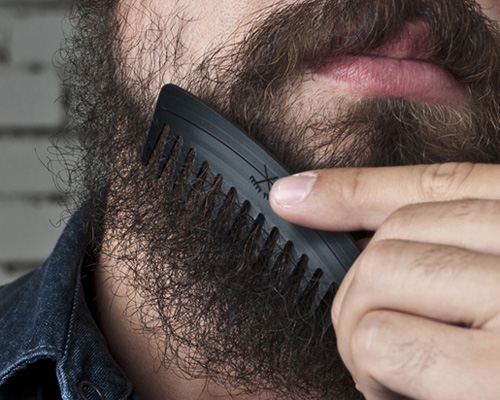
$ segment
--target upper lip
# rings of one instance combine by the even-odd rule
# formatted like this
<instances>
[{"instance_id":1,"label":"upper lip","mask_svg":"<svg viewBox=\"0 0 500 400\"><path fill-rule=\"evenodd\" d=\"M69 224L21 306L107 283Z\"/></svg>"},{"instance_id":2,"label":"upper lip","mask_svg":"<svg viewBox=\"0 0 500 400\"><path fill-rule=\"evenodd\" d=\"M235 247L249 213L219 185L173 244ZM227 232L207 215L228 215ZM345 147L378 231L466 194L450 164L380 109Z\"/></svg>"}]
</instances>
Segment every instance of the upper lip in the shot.
<instances>
[{"instance_id":1,"label":"upper lip","mask_svg":"<svg viewBox=\"0 0 500 400\"><path fill-rule=\"evenodd\" d=\"M367 51L362 55L400 59L405 59L429 61L433 58L433 45L431 36L428 28L425 24L419 23L406 23L401 32L391 37L380 46Z\"/></svg>"}]
</instances>

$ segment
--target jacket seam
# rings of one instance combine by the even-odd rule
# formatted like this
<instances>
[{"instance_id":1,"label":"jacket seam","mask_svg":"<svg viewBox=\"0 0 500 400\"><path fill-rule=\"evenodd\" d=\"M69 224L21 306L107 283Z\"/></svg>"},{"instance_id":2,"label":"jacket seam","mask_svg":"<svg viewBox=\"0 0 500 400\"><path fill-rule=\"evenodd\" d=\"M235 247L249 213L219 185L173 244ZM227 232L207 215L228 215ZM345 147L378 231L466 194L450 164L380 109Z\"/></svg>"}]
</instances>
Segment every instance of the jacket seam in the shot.
<instances>
[{"instance_id":1,"label":"jacket seam","mask_svg":"<svg viewBox=\"0 0 500 400\"><path fill-rule=\"evenodd\" d=\"M0 386L2 385L9 379L17 372L28 365L40 360L47 359L47 360L52 359L56 361L60 353L58 348L54 346L50 345L44 345L35 348L18 356L14 362L9 365L9 367L0 372ZM53 353L45 352L40 352L40 350L54 350Z\"/></svg>"}]
</instances>

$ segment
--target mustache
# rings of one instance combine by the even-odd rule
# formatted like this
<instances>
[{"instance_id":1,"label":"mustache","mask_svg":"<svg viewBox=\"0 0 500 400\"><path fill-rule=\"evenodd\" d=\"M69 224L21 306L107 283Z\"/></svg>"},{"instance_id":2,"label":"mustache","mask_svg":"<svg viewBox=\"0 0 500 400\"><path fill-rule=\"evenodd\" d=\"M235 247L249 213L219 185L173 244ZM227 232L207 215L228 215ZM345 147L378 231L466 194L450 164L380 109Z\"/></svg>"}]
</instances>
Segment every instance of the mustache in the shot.
<instances>
[{"instance_id":1,"label":"mustache","mask_svg":"<svg viewBox=\"0 0 500 400\"><path fill-rule=\"evenodd\" d=\"M426 60L450 71L458 81L477 90L491 91L499 87L500 54L499 49L500 35L497 25L483 15L476 1L462 0L313 0L281 8L259 23L239 45L238 60L241 73L238 79L243 82L260 82L269 90L280 85L306 68L319 68L325 61L334 62L346 55L359 55L373 50L401 35L405 26L411 23L423 24L428 31L429 40L426 44Z\"/></svg>"}]
</instances>

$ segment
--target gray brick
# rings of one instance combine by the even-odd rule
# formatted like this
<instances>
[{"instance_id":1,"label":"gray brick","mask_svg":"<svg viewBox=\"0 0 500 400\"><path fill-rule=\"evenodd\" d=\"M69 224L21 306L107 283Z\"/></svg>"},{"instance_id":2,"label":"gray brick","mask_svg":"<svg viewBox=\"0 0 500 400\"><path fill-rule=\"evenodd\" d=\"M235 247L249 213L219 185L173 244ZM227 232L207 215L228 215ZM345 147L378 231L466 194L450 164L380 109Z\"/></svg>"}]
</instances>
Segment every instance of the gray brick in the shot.
<instances>
[{"instance_id":1,"label":"gray brick","mask_svg":"<svg viewBox=\"0 0 500 400\"><path fill-rule=\"evenodd\" d=\"M51 66L54 53L59 49L63 36L63 27L66 26L63 21L62 13L44 13L27 17L17 16L16 20L12 27L11 54L11 63L18 66L22 65L31 64L47 66Z\"/></svg>"},{"instance_id":2,"label":"gray brick","mask_svg":"<svg viewBox=\"0 0 500 400\"><path fill-rule=\"evenodd\" d=\"M52 177L40 160L47 162L49 142L45 137L60 130L65 120L62 105L56 101L61 95L60 83L52 62L53 55L58 49L63 36L64 18L71 6L73 0L0 0L0 285L25 273L41 263L49 255L63 227L53 227L60 219L61 209L55 201L60 194L55 189Z\"/></svg>"},{"instance_id":3,"label":"gray brick","mask_svg":"<svg viewBox=\"0 0 500 400\"><path fill-rule=\"evenodd\" d=\"M0 198L12 198L16 195L20 195L29 198L36 199L37 197L43 199L48 199L56 197L57 193L53 178L54 174L59 174L62 169L60 163L56 162L56 156L48 139L28 137L14 138L16 137L0 137ZM48 166L52 171L51 173L47 168Z\"/></svg>"},{"instance_id":4,"label":"gray brick","mask_svg":"<svg viewBox=\"0 0 500 400\"><path fill-rule=\"evenodd\" d=\"M28 70L8 68L9 69L1 68L0 73L0 128L17 127L35 127L44 128L60 126L64 120L64 114L62 104L56 101L61 95L60 83L55 70L44 70L37 74L33 74Z\"/></svg>"},{"instance_id":5,"label":"gray brick","mask_svg":"<svg viewBox=\"0 0 500 400\"><path fill-rule=\"evenodd\" d=\"M36 207L22 202L0 202L0 225L2 228L0 231L0 264L15 263L21 261L24 263L37 263L47 258L55 244L63 228L63 224L58 224L61 214L61 209L53 205L44 205L40 207Z\"/></svg>"},{"instance_id":6,"label":"gray brick","mask_svg":"<svg viewBox=\"0 0 500 400\"><path fill-rule=\"evenodd\" d=\"M0 25L0 64L4 64L10 61L11 45L11 30L4 25Z\"/></svg>"},{"instance_id":7,"label":"gray brick","mask_svg":"<svg viewBox=\"0 0 500 400\"><path fill-rule=\"evenodd\" d=\"M34 9L32 8L41 9L68 9L73 2L72 0L0 0L0 8L17 9Z\"/></svg>"}]
</instances>

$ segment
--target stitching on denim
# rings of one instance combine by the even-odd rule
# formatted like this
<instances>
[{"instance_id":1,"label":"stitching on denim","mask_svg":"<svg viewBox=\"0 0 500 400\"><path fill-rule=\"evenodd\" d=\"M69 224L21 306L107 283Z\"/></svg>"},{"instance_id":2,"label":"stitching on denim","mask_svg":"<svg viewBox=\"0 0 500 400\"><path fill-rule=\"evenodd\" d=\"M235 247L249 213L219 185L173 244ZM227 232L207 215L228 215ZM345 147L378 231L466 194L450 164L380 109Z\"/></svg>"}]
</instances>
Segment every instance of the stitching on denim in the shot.
<instances>
[{"instance_id":1,"label":"stitching on denim","mask_svg":"<svg viewBox=\"0 0 500 400\"><path fill-rule=\"evenodd\" d=\"M81 269L84 257L83 254L78 264L77 272L75 275L76 280L74 284L75 289L72 304L71 312L67 327L66 339L63 348L63 355L60 364L57 369L58 373L59 381L61 388L61 393L65 389L70 392L73 397L77 394L73 390L68 378L68 376L64 371L68 361L70 348L72 344L71 338L74 332L75 326L76 310L78 302L78 298L81 288L80 278L81 280Z\"/></svg>"},{"instance_id":2,"label":"stitching on denim","mask_svg":"<svg viewBox=\"0 0 500 400\"><path fill-rule=\"evenodd\" d=\"M28 365L40 360L47 359L53 359L56 361L61 355L61 354L58 348L54 346L42 345L44 346L39 346L27 352L22 353L19 357L10 364L8 368L0 372L0 386L7 380L12 377L15 373L19 371ZM46 352L48 351L41 352L41 350L52 350L52 352Z\"/></svg>"}]
</instances>

